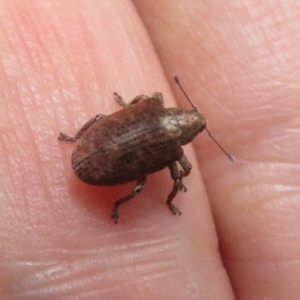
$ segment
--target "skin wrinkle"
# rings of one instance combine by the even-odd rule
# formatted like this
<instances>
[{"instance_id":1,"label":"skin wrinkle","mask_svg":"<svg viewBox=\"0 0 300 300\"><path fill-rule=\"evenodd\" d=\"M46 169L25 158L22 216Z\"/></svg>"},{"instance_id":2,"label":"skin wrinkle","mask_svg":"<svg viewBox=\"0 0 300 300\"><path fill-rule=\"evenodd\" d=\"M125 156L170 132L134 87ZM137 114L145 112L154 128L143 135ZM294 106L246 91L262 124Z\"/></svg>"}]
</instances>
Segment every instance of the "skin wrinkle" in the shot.
<instances>
[{"instance_id":1,"label":"skin wrinkle","mask_svg":"<svg viewBox=\"0 0 300 300\"><path fill-rule=\"evenodd\" d=\"M35 273L32 278L31 287L27 286L30 282L26 282L27 288L26 296L36 292L35 284L40 283L35 280L39 278L43 283L47 277L52 276L52 282L45 285L42 292L48 291L47 289L51 290L54 285L57 289L57 286L64 286L69 288L69 284L73 285L77 287L80 286L84 287L89 282L87 277L84 283L82 280L82 272L77 271L79 265L89 268L89 264L84 263L83 265L81 261L77 261L78 266L73 265L75 273L77 273L77 277L72 274L72 281L69 280L70 275L67 271L64 276L55 277L57 279L53 281L54 277L49 274L53 272L51 267L48 271L45 279L44 271L39 275ZM138 266L139 272L136 278L131 275L131 279L125 284L133 283L136 279L143 278L143 274L148 277L158 277L169 276L172 271L170 270L165 270L163 274L162 272L156 273L162 267L161 262L157 262L155 266L151 263L141 263L136 260L135 264L131 264L127 267L126 272L130 274L135 274L130 269L134 270ZM95 269L95 260L90 256L86 261L90 261L90 265L96 270L88 275L95 280L95 277L99 278L105 277L105 271L100 269ZM121 271L123 267L122 264L118 264L116 263L114 268L111 271L112 273L116 272L117 273ZM57 266L53 266L55 271L53 275L64 275L60 272L58 272ZM164 260L162 265L168 266L169 262ZM107 287L108 291L116 285L112 284L111 287ZM141 267L144 271L141 274ZM143 257L147 260L147 255ZM107 260L108 256L104 259ZM81 256L84 258L86 256ZM68 267L67 265L64 267Z\"/></svg>"},{"instance_id":2,"label":"skin wrinkle","mask_svg":"<svg viewBox=\"0 0 300 300\"><path fill-rule=\"evenodd\" d=\"M27 128L27 132L29 132L29 136L31 140L34 140L34 136L32 135L32 131L30 130L30 126L27 118L25 117L22 121L22 126L24 126ZM38 166L37 171L38 169L37 173L41 174L40 177L42 181L42 183L46 183L46 180L43 174L42 168L39 168ZM22 42L26 49L26 44L24 40L23 38L22 40L22 35L20 31L18 32L19 36ZM39 153L37 147L34 147L34 151L33 151L36 157L39 157ZM19 66L23 66L22 65L19 58L18 60L18 56L16 52L15 55L17 56L15 56L18 62ZM24 78L28 78L25 76L24 69L22 67L20 69L22 74ZM48 190L46 189L44 189L44 191L46 195L46 197L49 197L50 195ZM25 110L22 105L19 105L20 108L23 109L24 114L21 114L26 116ZM32 92L31 93L29 88L29 93L32 99L34 95ZM14 173L14 169L10 172L13 174ZM21 97L19 97L19 101L22 102L21 99ZM30 86L28 81L27 80L27 85ZM27 49L28 54L31 52Z\"/></svg>"},{"instance_id":3,"label":"skin wrinkle","mask_svg":"<svg viewBox=\"0 0 300 300\"><path fill-rule=\"evenodd\" d=\"M100 253L96 252L93 256L89 255L85 260L85 252L81 253L82 258L87 262L90 261L91 266L94 266L95 259L93 258L97 257L97 255L103 259L105 258L105 261L109 260L109 257L103 255L99 256ZM161 237L163 238L152 245L155 246L159 251L163 251L166 255L165 250L165 248L161 249L157 248L158 245L160 247L165 245L166 239L165 237ZM57 275L61 276L56 278L60 285L61 285L65 286L69 281L62 280L63 278L61 277L62 273L58 272L57 268L58 267L54 266L54 270L56 270ZM77 286L76 282L80 283L82 276L83 275L80 276L80 270L79 266L75 267L74 265L74 270L78 270L78 280L80 281L75 280L75 281L72 281L72 286L73 285ZM38 278L45 280L49 277L49 273L52 268L51 268L47 271L48 275L46 276L43 275L39 276L36 273L33 278L33 279ZM31 295L33 291L35 292L37 291L34 285L30 287L30 289L25 292L24 292L23 296L26 295ZM142 250L148 252L149 252L149 245L145 244L144 243ZM140 255L140 259L141 258L147 259L148 255ZM49 289L44 290L40 292L50 291L49 292L52 290L48 284ZM127 247L123 247L123 251L125 255L127 253L126 248ZM133 257L132 254L135 252L131 251L129 259L130 257L131 261ZM52 280L51 286L53 285L54 285L54 287L56 282ZM77 260L77 264L81 265L83 263ZM70 275L66 273L66 279L71 276L69 276ZM89 266L84 263L84 264L87 268ZM112 253L111 255L112 259L114 256ZM129 266L132 267L132 263L129 264ZM137 243L137 246L140 246L139 243ZM138 278L142 277L139 274ZM159 265L157 265L158 270L159 269ZM117 261L115 265L118 265ZM135 278L132 278L133 282ZM131 248L133 251L132 247L132 243ZM149 268L151 265L150 263ZM90 275L93 276L94 278L94 275ZM175 243L178 244L178 242ZM97 272L94 273L97 274Z\"/></svg>"},{"instance_id":4,"label":"skin wrinkle","mask_svg":"<svg viewBox=\"0 0 300 300\"><path fill-rule=\"evenodd\" d=\"M47 48L43 46L43 44L42 39L38 38L40 37L36 30L35 31L35 26L42 24L40 23L36 23L35 21L35 24L33 28L35 35L37 39L36 41L40 46L42 51L46 53L47 58L50 63L48 67L50 69L51 69L55 70L53 61L51 59L51 55L47 52ZM56 72L53 72L54 77L54 81L55 85L59 88L57 90L60 97L60 99L64 95L62 87L58 76ZM32 18L30 19L34 19L32 14L31 13L27 11L27 13L25 14L22 15L24 16L28 16L28 15ZM58 42L59 46L62 46L58 38L57 40L57 35L56 37L56 42ZM58 120L57 115L55 112L54 116L56 119L57 120ZM61 51L62 54L63 52L64 57L64 61L66 57L64 54L65 51ZM53 26L53 29L55 29L56 26ZM67 116L70 114L66 114ZM54 30L52 31L55 32Z\"/></svg>"}]
</instances>

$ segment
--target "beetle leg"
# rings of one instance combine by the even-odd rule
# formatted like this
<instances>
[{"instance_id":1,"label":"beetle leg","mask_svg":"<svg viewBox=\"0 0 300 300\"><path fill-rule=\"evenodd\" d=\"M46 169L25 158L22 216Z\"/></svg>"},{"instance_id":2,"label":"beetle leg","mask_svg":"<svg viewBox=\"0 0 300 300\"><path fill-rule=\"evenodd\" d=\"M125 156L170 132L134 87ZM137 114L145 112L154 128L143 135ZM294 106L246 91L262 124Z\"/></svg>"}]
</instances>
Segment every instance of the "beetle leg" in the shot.
<instances>
[{"instance_id":1,"label":"beetle leg","mask_svg":"<svg viewBox=\"0 0 300 300\"><path fill-rule=\"evenodd\" d=\"M140 96L136 96L129 104L129 106L139 103L139 102L147 100L151 98L152 97L150 97L146 95L138 95Z\"/></svg>"},{"instance_id":2,"label":"beetle leg","mask_svg":"<svg viewBox=\"0 0 300 300\"><path fill-rule=\"evenodd\" d=\"M115 92L113 95L114 95L115 99L116 102L124 108L126 108L129 106L139 103L139 102L147 100L151 98L156 98L160 100L162 106L164 106L164 102L162 93L158 92L154 92L152 95L152 97L150 97L146 95L141 95L137 96L129 103L125 102L121 96Z\"/></svg>"},{"instance_id":3,"label":"beetle leg","mask_svg":"<svg viewBox=\"0 0 300 300\"><path fill-rule=\"evenodd\" d=\"M162 106L164 106L163 94L159 92L154 92L152 95L152 97L160 100Z\"/></svg>"},{"instance_id":4,"label":"beetle leg","mask_svg":"<svg viewBox=\"0 0 300 300\"><path fill-rule=\"evenodd\" d=\"M136 185L133 191L127 195L121 198L117 201L114 204L113 210L112 211L111 218L115 220L115 223L117 223L119 216L119 206L124 203L127 202L142 191L145 185L146 181L146 177L143 177L137 181Z\"/></svg>"},{"instance_id":5,"label":"beetle leg","mask_svg":"<svg viewBox=\"0 0 300 300\"><path fill-rule=\"evenodd\" d=\"M125 102L121 96L119 94L115 93L114 92L115 101L124 108L128 108L126 107L133 105L137 103L148 99L152 97L150 97L145 95L140 95L136 97L129 103Z\"/></svg>"},{"instance_id":6,"label":"beetle leg","mask_svg":"<svg viewBox=\"0 0 300 300\"><path fill-rule=\"evenodd\" d=\"M172 189L167 198L167 202L166 203L173 214L176 215L176 214L181 215L181 213L179 209L172 203L173 200L177 194L179 189L182 184L181 182L180 173L176 162L173 162L172 164L167 167L170 169L171 176L174 181L173 189Z\"/></svg>"},{"instance_id":7,"label":"beetle leg","mask_svg":"<svg viewBox=\"0 0 300 300\"><path fill-rule=\"evenodd\" d=\"M93 118L88 121L76 134L74 137L73 137L61 132L59 137L58 138L59 140L64 141L70 142L74 142L80 138L86 130L101 119L105 117L107 117L106 116L102 114L98 114Z\"/></svg>"},{"instance_id":8,"label":"beetle leg","mask_svg":"<svg viewBox=\"0 0 300 300\"><path fill-rule=\"evenodd\" d=\"M184 185L182 181L182 178L185 177L189 175L192 167L190 162L188 161L187 157L183 154L181 158L178 161L181 166L182 166L183 170L180 171L180 190L183 190L185 193L187 190L187 189Z\"/></svg>"},{"instance_id":9,"label":"beetle leg","mask_svg":"<svg viewBox=\"0 0 300 300\"><path fill-rule=\"evenodd\" d=\"M148 100L149 99L154 98L158 99L161 103L162 106L164 106L164 102L162 93L158 92L154 92L151 97L146 95L140 95L134 98L129 104L129 105L133 105L142 101Z\"/></svg>"},{"instance_id":10,"label":"beetle leg","mask_svg":"<svg viewBox=\"0 0 300 300\"><path fill-rule=\"evenodd\" d=\"M184 169L180 171L179 170L176 162L174 162L169 166L168 166L170 170L172 179L174 180L174 185L172 190L169 195L168 195L166 204L170 207L169 208L174 215L179 214L177 215L181 215L181 213L179 210L172 202L179 190L186 192L187 190L182 181L182 178L189 175L191 169L191 165L186 156L183 153L183 155L178 161L182 167Z\"/></svg>"},{"instance_id":11,"label":"beetle leg","mask_svg":"<svg viewBox=\"0 0 300 300\"><path fill-rule=\"evenodd\" d=\"M125 102L121 96L115 92L114 94L113 92L114 98L115 96L115 101L121 106L124 108L126 108L130 105L126 102Z\"/></svg>"}]
</instances>

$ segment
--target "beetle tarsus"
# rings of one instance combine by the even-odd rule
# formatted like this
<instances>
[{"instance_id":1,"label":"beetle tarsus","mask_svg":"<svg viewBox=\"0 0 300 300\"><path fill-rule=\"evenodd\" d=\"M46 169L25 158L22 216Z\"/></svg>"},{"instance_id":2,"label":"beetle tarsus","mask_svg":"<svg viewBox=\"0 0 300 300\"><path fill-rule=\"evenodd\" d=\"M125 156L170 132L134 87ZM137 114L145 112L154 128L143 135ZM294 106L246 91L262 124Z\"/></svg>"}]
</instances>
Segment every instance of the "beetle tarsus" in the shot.
<instances>
[{"instance_id":1,"label":"beetle tarsus","mask_svg":"<svg viewBox=\"0 0 300 300\"><path fill-rule=\"evenodd\" d=\"M118 210L119 205L117 204L115 204L115 205L112 212L111 217L115 222L116 225L118 223L119 215L119 208Z\"/></svg>"},{"instance_id":2,"label":"beetle tarsus","mask_svg":"<svg viewBox=\"0 0 300 300\"><path fill-rule=\"evenodd\" d=\"M124 108L127 108L129 106L128 103L123 100L122 95L121 97L118 93L114 92L116 93L113 93L115 100L118 104Z\"/></svg>"},{"instance_id":3,"label":"beetle tarsus","mask_svg":"<svg viewBox=\"0 0 300 300\"><path fill-rule=\"evenodd\" d=\"M59 138L58 136L58 140L62 141L71 142L75 142L77 139L74 137L69 136L66 134L61 132Z\"/></svg>"},{"instance_id":4,"label":"beetle tarsus","mask_svg":"<svg viewBox=\"0 0 300 300\"><path fill-rule=\"evenodd\" d=\"M173 215L181 215L182 213L181 212L174 204L170 203L169 205L169 209L170 209Z\"/></svg>"},{"instance_id":5,"label":"beetle tarsus","mask_svg":"<svg viewBox=\"0 0 300 300\"><path fill-rule=\"evenodd\" d=\"M183 178L179 178L179 190L183 192L186 192L187 190L186 186L183 184L182 179Z\"/></svg>"}]
</instances>

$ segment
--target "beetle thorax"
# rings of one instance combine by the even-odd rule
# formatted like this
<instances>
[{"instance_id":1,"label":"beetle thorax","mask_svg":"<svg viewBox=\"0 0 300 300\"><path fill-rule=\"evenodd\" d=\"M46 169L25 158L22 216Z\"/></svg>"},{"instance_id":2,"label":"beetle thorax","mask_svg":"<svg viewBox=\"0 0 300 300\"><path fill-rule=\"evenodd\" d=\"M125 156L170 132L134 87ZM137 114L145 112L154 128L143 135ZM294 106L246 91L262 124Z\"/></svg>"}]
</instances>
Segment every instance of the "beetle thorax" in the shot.
<instances>
[{"instance_id":1,"label":"beetle thorax","mask_svg":"<svg viewBox=\"0 0 300 300\"><path fill-rule=\"evenodd\" d=\"M183 145L190 143L195 137L196 135L205 129L207 125L207 121L206 120L198 111L194 110L187 111L187 110L176 109L174 112L180 128L182 132L181 137L179 140L180 144Z\"/></svg>"}]
</instances>

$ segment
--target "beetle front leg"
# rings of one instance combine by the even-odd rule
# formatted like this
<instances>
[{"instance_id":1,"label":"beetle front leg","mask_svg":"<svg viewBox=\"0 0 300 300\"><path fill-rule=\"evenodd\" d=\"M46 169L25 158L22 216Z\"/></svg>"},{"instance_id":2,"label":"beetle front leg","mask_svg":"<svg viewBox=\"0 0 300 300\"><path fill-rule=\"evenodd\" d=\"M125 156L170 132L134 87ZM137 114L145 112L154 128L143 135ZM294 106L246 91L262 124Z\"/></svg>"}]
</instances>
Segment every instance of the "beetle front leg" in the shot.
<instances>
[{"instance_id":1,"label":"beetle front leg","mask_svg":"<svg viewBox=\"0 0 300 300\"><path fill-rule=\"evenodd\" d=\"M180 171L180 190L183 190L185 193L187 190L187 189L184 185L182 181L182 178L188 176L190 173L192 167L191 164L185 155L183 153L183 155L178 161L181 166L184 169Z\"/></svg>"},{"instance_id":2,"label":"beetle front leg","mask_svg":"<svg viewBox=\"0 0 300 300\"><path fill-rule=\"evenodd\" d=\"M86 130L90 127L95 123L102 119L102 118L106 117L106 116L102 114L98 114L93 118L88 121L76 134L74 137L73 137L61 132L59 137L58 138L59 140L64 141L70 142L74 142L80 138Z\"/></svg>"},{"instance_id":3,"label":"beetle front leg","mask_svg":"<svg viewBox=\"0 0 300 300\"><path fill-rule=\"evenodd\" d=\"M124 203L127 202L142 191L145 185L146 181L146 177L143 177L137 181L136 185L133 191L127 195L121 198L117 201L114 204L113 210L112 211L111 218L114 219L116 224L117 224L119 216L119 206Z\"/></svg>"},{"instance_id":4,"label":"beetle front leg","mask_svg":"<svg viewBox=\"0 0 300 300\"><path fill-rule=\"evenodd\" d=\"M191 164L190 163L185 155L183 155L178 161L182 167L184 169L180 171L179 170L176 162L172 163L169 167L171 174L171 176L174 181L174 185L172 190L169 195L168 195L166 204L170 207L169 208L174 215L179 214L177 215L181 215L181 213L179 210L172 202L180 189L181 191L186 192L187 190L182 181L182 178L188 176L190 172L191 168Z\"/></svg>"}]
</instances>

